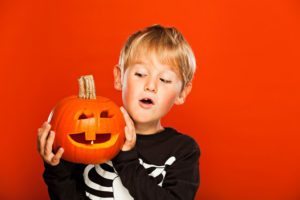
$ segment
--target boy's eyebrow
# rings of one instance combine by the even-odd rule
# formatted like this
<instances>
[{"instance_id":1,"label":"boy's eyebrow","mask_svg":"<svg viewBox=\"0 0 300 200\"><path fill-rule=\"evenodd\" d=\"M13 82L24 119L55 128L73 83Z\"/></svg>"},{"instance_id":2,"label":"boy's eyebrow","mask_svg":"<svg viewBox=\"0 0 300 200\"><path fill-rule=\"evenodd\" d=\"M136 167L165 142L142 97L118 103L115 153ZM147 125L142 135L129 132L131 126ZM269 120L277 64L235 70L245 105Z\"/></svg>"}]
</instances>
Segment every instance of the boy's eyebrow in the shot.
<instances>
[{"instance_id":1,"label":"boy's eyebrow","mask_svg":"<svg viewBox=\"0 0 300 200\"><path fill-rule=\"evenodd\" d=\"M147 63L141 60L137 60L132 62L133 65L138 64L147 64Z\"/></svg>"},{"instance_id":2,"label":"boy's eyebrow","mask_svg":"<svg viewBox=\"0 0 300 200\"><path fill-rule=\"evenodd\" d=\"M137 60L133 62L132 63L131 65L133 66L136 65L147 65L147 62L141 60ZM173 68L169 68L171 69L166 69L162 72L172 73L176 75L177 75L176 69L175 71Z\"/></svg>"}]
</instances>

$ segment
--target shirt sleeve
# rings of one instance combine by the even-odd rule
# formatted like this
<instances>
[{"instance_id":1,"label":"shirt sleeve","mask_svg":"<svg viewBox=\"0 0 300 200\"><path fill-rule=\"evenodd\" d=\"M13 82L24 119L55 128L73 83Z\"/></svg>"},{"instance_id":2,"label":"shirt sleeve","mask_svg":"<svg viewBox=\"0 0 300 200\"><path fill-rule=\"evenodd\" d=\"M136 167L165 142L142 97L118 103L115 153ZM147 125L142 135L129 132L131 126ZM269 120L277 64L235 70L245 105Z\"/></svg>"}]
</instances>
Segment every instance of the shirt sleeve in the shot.
<instances>
[{"instance_id":1,"label":"shirt sleeve","mask_svg":"<svg viewBox=\"0 0 300 200\"><path fill-rule=\"evenodd\" d=\"M68 199L77 200L83 200L88 198L85 197L84 188L83 175L82 177L83 171L83 166L78 164L71 163L63 160L56 166L52 166L44 162L45 169L43 175L44 180L48 187L49 196L51 200L64 200Z\"/></svg>"},{"instance_id":2,"label":"shirt sleeve","mask_svg":"<svg viewBox=\"0 0 300 200\"><path fill-rule=\"evenodd\" d=\"M173 165L166 167L166 175L162 187L158 185L154 178L148 175L145 168L139 164L138 154L135 148L130 151L121 151L112 161L114 166L120 177L122 182L134 199L150 200L166 200L164 199L173 200L190 200L194 199L199 185L199 164L200 150L196 142L193 141L193 144L189 144L179 155L176 155L176 160Z\"/></svg>"}]
</instances>

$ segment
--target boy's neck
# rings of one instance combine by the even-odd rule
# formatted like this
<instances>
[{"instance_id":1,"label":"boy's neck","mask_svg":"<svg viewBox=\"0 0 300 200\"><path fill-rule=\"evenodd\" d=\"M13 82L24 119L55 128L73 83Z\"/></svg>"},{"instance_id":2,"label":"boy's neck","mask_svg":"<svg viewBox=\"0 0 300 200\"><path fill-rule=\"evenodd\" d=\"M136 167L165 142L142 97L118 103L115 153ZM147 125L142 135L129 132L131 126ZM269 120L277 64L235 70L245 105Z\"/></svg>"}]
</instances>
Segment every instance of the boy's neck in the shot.
<instances>
[{"instance_id":1,"label":"boy's neck","mask_svg":"<svg viewBox=\"0 0 300 200\"><path fill-rule=\"evenodd\" d=\"M144 135L149 135L157 133L163 130L164 130L164 129L161 124L160 121L155 121L157 122L145 123L136 123L135 121L134 125L135 123L135 129L137 134Z\"/></svg>"}]
</instances>

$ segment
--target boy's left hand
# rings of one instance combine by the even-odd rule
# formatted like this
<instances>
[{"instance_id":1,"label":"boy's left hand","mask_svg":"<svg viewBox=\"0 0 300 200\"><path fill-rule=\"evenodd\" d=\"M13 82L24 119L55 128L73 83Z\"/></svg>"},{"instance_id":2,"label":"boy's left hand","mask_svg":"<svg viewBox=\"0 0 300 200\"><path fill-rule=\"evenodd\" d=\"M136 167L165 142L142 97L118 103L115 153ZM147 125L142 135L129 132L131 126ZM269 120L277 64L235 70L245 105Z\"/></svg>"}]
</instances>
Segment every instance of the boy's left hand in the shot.
<instances>
[{"instance_id":1,"label":"boy's left hand","mask_svg":"<svg viewBox=\"0 0 300 200\"><path fill-rule=\"evenodd\" d=\"M120 109L122 113L125 120L126 125L125 130L125 139L126 137L125 143L124 143L122 148L120 149L123 151L128 151L134 148L136 143L136 135L135 128L134 124L127 111L122 107L120 107Z\"/></svg>"}]
</instances>

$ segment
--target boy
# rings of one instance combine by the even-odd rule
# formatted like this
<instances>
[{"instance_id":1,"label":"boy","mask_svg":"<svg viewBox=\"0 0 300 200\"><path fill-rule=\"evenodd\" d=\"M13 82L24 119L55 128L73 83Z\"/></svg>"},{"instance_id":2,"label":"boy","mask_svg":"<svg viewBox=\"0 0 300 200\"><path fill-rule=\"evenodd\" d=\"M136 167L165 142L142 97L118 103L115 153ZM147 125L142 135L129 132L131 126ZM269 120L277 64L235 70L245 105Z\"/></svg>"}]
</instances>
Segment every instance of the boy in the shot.
<instances>
[{"instance_id":1,"label":"boy","mask_svg":"<svg viewBox=\"0 0 300 200\"><path fill-rule=\"evenodd\" d=\"M84 165L71 163L60 159L63 153L63 148L59 149L56 154L52 153L52 146L54 138L54 132L50 131L51 125L45 122L38 132L38 147L45 164L44 179L48 187L49 194L52 199L72 200L77 199L140 199L145 200L164 199L180 199L189 200L194 199L199 183L199 175L198 168L200 152L198 145L191 137L184 135L169 127L162 127L161 118L166 115L174 104L183 104L192 87L192 80L196 67L194 55L189 45L179 31L174 28L170 28L154 25L137 32L129 37L121 52L118 65L114 67L114 87L122 92L123 107L121 109L126 123L125 132L126 139L120 153L111 161L98 165Z\"/></svg>"}]
</instances>

